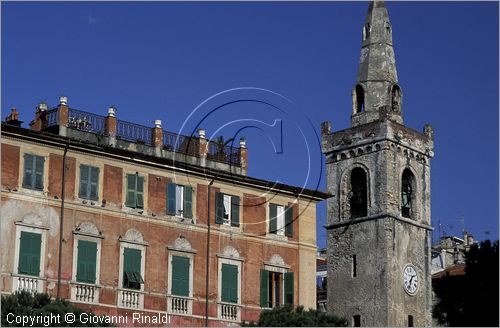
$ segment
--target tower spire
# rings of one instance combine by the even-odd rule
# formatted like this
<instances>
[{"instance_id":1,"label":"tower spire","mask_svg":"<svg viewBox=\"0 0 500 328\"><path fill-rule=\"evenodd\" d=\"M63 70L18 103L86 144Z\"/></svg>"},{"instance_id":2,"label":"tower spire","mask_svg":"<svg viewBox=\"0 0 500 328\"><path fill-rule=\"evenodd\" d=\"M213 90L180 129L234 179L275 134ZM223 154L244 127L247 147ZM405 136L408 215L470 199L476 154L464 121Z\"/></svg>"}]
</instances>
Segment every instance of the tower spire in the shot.
<instances>
[{"instance_id":1,"label":"tower spire","mask_svg":"<svg viewBox=\"0 0 500 328\"><path fill-rule=\"evenodd\" d=\"M353 100L352 117L352 125L355 126L381 120L392 120L402 124L402 93L398 81L392 38L392 28L384 1L372 1L369 6L367 15L362 30L362 44L356 83L352 93Z\"/></svg>"}]
</instances>

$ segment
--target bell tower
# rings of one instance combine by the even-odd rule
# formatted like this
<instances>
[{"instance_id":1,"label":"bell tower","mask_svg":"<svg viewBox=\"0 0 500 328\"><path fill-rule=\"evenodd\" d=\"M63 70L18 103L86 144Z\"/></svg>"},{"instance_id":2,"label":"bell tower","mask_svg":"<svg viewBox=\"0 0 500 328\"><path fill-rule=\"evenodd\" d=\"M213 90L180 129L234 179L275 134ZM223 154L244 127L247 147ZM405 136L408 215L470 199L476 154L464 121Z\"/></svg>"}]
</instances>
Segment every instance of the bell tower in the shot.
<instances>
[{"instance_id":1,"label":"bell tower","mask_svg":"<svg viewBox=\"0 0 500 328\"><path fill-rule=\"evenodd\" d=\"M431 282L430 164L433 153L433 128L429 125L424 125L423 134L403 125L402 91L398 81L392 38L392 28L384 1L372 1L362 29L361 53L356 82L352 90L351 127L344 130L333 132L330 121L322 123L322 150L326 157L327 187L331 196L327 205L328 257L328 310L348 319L352 326L431 326L432 291Z\"/></svg>"}]
</instances>

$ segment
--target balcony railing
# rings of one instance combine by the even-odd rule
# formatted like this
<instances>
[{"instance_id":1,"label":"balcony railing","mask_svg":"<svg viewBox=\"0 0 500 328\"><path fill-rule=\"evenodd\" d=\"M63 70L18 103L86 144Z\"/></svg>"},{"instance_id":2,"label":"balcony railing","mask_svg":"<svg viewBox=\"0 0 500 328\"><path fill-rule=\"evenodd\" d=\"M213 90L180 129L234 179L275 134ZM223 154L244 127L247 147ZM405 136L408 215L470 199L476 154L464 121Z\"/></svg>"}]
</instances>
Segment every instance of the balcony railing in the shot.
<instances>
[{"instance_id":1,"label":"balcony railing","mask_svg":"<svg viewBox=\"0 0 500 328\"><path fill-rule=\"evenodd\" d=\"M99 303L99 288L95 285L86 284L80 283L72 283L71 288L71 299L76 302L91 303Z\"/></svg>"},{"instance_id":2,"label":"balcony railing","mask_svg":"<svg viewBox=\"0 0 500 328\"><path fill-rule=\"evenodd\" d=\"M68 109L68 127L76 129L95 133L100 134L105 134L105 117L91 113L78 110L74 109Z\"/></svg>"},{"instance_id":3,"label":"balcony railing","mask_svg":"<svg viewBox=\"0 0 500 328\"><path fill-rule=\"evenodd\" d=\"M163 131L163 147L168 150L188 155L193 156L199 156L199 140L196 138L173 133L167 131Z\"/></svg>"},{"instance_id":4,"label":"balcony railing","mask_svg":"<svg viewBox=\"0 0 500 328\"><path fill-rule=\"evenodd\" d=\"M43 291L43 281L40 277L27 276L15 275L13 278L13 292L18 291L26 291L30 293L42 293Z\"/></svg>"},{"instance_id":5,"label":"balcony railing","mask_svg":"<svg viewBox=\"0 0 500 328\"><path fill-rule=\"evenodd\" d=\"M142 309L143 307L144 301L144 297L143 292L139 291L121 289L118 293L118 306L127 308L138 309Z\"/></svg>"},{"instance_id":6,"label":"balcony railing","mask_svg":"<svg viewBox=\"0 0 500 328\"><path fill-rule=\"evenodd\" d=\"M192 313L192 306L193 302L191 298L183 297L179 296L169 295L167 298L168 313L173 314L187 315L191 315Z\"/></svg>"},{"instance_id":7,"label":"balcony railing","mask_svg":"<svg viewBox=\"0 0 500 328\"><path fill-rule=\"evenodd\" d=\"M58 108L54 108L50 110L49 110L46 112L47 126L48 127L54 126L58 124Z\"/></svg>"},{"instance_id":8,"label":"balcony railing","mask_svg":"<svg viewBox=\"0 0 500 328\"><path fill-rule=\"evenodd\" d=\"M240 316L240 310L241 306L237 304L231 303L224 303L220 302L219 304L218 302L218 309L219 319L230 321L239 322L241 321Z\"/></svg>"},{"instance_id":9,"label":"balcony railing","mask_svg":"<svg viewBox=\"0 0 500 328\"><path fill-rule=\"evenodd\" d=\"M239 148L228 146L230 145L223 146L215 142L211 141L209 143L207 157L208 160L216 161L235 166L241 166L241 161Z\"/></svg>"},{"instance_id":10,"label":"balcony railing","mask_svg":"<svg viewBox=\"0 0 500 328\"><path fill-rule=\"evenodd\" d=\"M149 146L152 146L152 129L148 127L120 120L117 120L117 132L116 134L118 138L128 141L135 142L143 143Z\"/></svg>"}]
</instances>

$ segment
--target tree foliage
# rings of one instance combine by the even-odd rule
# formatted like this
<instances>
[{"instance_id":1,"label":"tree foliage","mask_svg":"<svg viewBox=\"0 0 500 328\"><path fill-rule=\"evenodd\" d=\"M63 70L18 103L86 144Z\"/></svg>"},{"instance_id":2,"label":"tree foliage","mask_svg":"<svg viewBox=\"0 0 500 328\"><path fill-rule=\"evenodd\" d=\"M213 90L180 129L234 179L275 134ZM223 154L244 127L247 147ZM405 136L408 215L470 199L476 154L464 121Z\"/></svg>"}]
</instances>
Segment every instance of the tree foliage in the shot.
<instances>
[{"instance_id":1,"label":"tree foliage","mask_svg":"<svg viewBox=\"0 0 500 328\"><path fill-rule=\"evenodd\" d=\"M8 322L7 316L10 312L15 316L22 316L32 318L42 316L59 315L60 321L51 321L49 326L56 327L66 326L81 327L112 326L104 322L97 324L92 323L92 320L83 324L80 320L81 313L88 313L88 316L96 316L91 312L85 311L64 300L51 300L50 295L40 293L34 294L24 291L1 297L1 326L23 326L24 323ZM64 319L65 313L74 313L76 320L73 324L68 324ZM42 326L39 323L34 326ZM12 321L12 315L9 320Z\"/></svg>"},{"instance_id":2,"label":"tree foliage","mask_svg":"<svg viewBox=\"0 0 500 328\"><path fill-rule=\"evenodd\" d=\"M466 260L465 275L459 276L447 276L433 281L433 288L438 300L433 307L433 316L439 324L450 326L493 326L498 327L499 319L499 265L498 240L493 243L488 240L480 243L479 247L475 245L466 253Z\"/></svg>"},{"instance_id":3,"label":"tree foliage","mask_svg":"<svg viewBox=\"0 0 500 328\"><path fill-rule=\"evenodd\" d=\"M343 327L347 326L347 320L338 317L334 315L321 312L313 309L305 310L303 306L300 306L295 309L290 306L285 306L283 307L277 307L270 310L263 310L258 321L253 323L242 325L249 327L324 327L329 326L338 327Z\"/></svg>"}]
</instances>

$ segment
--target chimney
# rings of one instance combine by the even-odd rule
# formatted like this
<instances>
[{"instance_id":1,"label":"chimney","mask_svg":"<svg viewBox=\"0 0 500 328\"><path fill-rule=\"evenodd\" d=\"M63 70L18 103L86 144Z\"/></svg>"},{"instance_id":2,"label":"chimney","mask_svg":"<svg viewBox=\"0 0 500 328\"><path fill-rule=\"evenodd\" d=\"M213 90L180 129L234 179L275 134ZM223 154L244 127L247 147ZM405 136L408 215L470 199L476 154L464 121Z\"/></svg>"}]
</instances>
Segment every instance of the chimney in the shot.
<instances>
[{"instance_id":1,"label":"chimney","mask_svg":"<svg viewBox=\"0 0 500 328\"><path fill-rule=\"evenodd\" d=\"M107 135L108 139L108 144L113 147L116 145L117 120L116 117L116 109L113 105L108 108L108 114L106 118L105 119L105 134Z\"/></svg>"},{"instance_id":2,"label":"chimney","mask_svg":"<svg viewBox=\"0 0 500 328\"><path fill-rule=\"evenodd\" d=\"M31 130L39 132L43 130L47 125L47 119L46 115L47 111L47 105L45 102L41 102L36 106L35 118L34 120L30 122L30 128Z\"/></svg>"},{"instance_id":3,"label":"chimney","mask_svg":"<svg viewBox=\"0 0 500 328\"><path fill-rule=\"evenodd\" d=\"M5 120L7 124L20 127L23 122L21 121L19 121L19 114L14 106L12 109L11 107L11 113L7 116Z\"/></svg>"},{"instance_id":4,"label":"chimney","mask_svg":"<svg viewBox=\"0 0 500 328\"><path fill-rule=\"evenodd\" d=\"M244 138L240 138L240 143L239 141L240 149L240 159L242 174L245 175L247 174L248 166L248 154L246 146L246 141Z\"/></svg>"}]
</instances>

